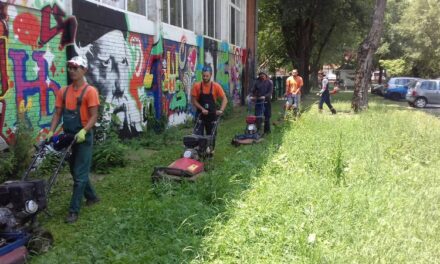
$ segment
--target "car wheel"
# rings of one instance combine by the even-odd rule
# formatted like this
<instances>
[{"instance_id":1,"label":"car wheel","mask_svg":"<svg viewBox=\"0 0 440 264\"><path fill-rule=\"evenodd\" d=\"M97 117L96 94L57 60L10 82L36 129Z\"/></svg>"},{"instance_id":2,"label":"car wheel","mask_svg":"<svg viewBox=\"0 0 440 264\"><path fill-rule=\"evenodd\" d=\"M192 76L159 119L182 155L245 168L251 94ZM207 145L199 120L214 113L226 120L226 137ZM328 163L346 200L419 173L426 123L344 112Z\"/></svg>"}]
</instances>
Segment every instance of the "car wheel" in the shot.
<instances>
[{"instance_id":1,"label":"car wheel","mask_svg":"<svg viewBox=\"0 0 440 264\"><path fill-rule=\"evenodd\" d=\"M414 102L414 105L418 108L424 108L426 106L427 102L428 101L424 98L420 97L421 98L417 98Z\"/></svg>"}]
</instances>

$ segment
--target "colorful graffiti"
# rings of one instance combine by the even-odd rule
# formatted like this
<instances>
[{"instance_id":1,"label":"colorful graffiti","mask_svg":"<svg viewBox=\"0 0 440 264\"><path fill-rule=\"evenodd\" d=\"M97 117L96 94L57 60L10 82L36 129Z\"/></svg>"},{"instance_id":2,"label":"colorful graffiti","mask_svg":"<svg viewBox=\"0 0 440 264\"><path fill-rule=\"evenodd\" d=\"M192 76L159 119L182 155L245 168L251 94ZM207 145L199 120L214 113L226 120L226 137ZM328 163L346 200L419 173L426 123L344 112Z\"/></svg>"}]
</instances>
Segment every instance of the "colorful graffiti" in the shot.
<instances>
[{"instance_id":1,"label":"colorful graffiti","mask_svg":"<svg viewBox=\"0 0 440 264\"><path fill-rule=\"evenodd\" d=\"M5 148L5 144L13 142L15 129L19 119L31 127L36 135L44 134L48 127L53 113L55 94L61 86L66 84L66 78L64 66L66 61L65 46L73 41L76 25L75 17L64 20L65 14L57 4L41 6L40 11L10 4L0 3L1 16L0 65L1 90L0 99L2 111L0 111L0 126L1 148Z\"/></svg>"},{"instance_id":2,"label":"colorful graffiti","mask_svg":"<svg viewBox=\"0 0 440 264\"><path fill-rule=\"evenodd\" d=\"M155 36L142 34L130 31L127 14L84 0L71 1L73 16L67 16L63 10L65 1L9 1L8 4L0 2L0 138L0 149L8 142L12 142L16 125L20 118L32 127L36 136L44 136L50 123L54 109L55 92L68 82L65 70L66 59L78 54L88 59L87 81L98 89L106 107L105 118L117 121L122 135L128 137L134 136L144 130L148 119L166 116L170 126L182 123L193 116L194 111L190 103L190 92L195 82L201 80L201 70L204 65L211 65L214 70L213 79L221 84L225 91L235 104L240 102L242 90L242 75L247 56L242 49L234 47L225 42L219 42L199 36L195 37L196 43L189 44L186 36L180 36L180 41L164 39L161 31Z\"/></svg>"}]
</instances>

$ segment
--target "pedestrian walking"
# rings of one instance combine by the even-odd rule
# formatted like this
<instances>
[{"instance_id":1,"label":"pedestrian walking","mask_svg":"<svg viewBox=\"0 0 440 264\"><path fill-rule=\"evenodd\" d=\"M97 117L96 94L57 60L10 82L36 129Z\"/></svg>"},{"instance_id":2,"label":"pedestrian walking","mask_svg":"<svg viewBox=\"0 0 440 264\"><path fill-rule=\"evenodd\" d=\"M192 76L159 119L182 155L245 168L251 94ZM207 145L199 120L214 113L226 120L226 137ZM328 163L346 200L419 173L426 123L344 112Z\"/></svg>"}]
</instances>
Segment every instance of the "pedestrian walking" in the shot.
<instances>
[{"instance_id":1,"label":"pedestrian walking","mask_svg":"<svg viewBox=\"0 0 440 264\"><path fill-rule=\"evenodd\" d=\"M297 69L293 69L295 70L292 70L291 75L286 81L286 91L285 95L286 99L286 102L284 110L284 116L285 118L287 114L287 110L291 110L293 106L294 115L296 116L298 114L300 105L301 97L301 90L303 85L303 81L302 77L298 75L298 73Z\"/></svg>"},{"instance_id":2,"label":"pedestrian walking","mask_svg":"<svg viewBox=\"0 0 440 264\"><path fill-rule=\"evenodd\" d=\"M321 96L319 103L319 112L322 112L323 108L323 104L325 103L328 107L332 113L332 114L336 114L336 110L333 107L330 100L330 93L328 85L329 83L328 79L324 73L320 71L319 76L319 77L321 81L321 89L319 93L317 94Z\"/></svg>"}]
</instances>

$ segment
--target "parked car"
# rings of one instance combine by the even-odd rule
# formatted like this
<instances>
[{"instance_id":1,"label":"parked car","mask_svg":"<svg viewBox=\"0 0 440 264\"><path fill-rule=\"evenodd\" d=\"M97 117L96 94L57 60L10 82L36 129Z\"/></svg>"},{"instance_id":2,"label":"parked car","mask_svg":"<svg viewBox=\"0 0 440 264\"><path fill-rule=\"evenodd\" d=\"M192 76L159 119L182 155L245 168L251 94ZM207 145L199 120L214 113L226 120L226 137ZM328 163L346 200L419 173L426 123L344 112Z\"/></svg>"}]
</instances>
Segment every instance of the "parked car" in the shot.
<instances>
[{"instance_id":1,"label":"parked car","mask_svg":"<svg viewBox=\"0 0 440 264\"><path fill-rule=\"evenodd\" d=\"M374 94L382 96L384 96L385 90L385 85L379 84L372 84L371 87L371 93Z\"/></svg>"},{"instance_id":2,"label":"parked car","mask_svg":"<svg viewBox=\"0 0 440 264\"><path fill-rule=\"evenodd\" d=\"M419 80L415 83L411 84L406 95L406 100L408 101L409 105L421 108L425 107L428 104L440 104L440 79L429 79L427 80Z\"/></svg>"},{"instance_id":3,"label":"parked car","mask_svg":"<svg viewBox=\"0 0 440 264\"><path fill-rule=\"evenodd\" d=\"M391 78L385 86L386 90L385 89L384 97L389 99L396 100L405 99L408 89L408 84L412 81L417 81L418 79L419 78L409 77L393 77L395 78Z\"/></svg>"}]
</instances>

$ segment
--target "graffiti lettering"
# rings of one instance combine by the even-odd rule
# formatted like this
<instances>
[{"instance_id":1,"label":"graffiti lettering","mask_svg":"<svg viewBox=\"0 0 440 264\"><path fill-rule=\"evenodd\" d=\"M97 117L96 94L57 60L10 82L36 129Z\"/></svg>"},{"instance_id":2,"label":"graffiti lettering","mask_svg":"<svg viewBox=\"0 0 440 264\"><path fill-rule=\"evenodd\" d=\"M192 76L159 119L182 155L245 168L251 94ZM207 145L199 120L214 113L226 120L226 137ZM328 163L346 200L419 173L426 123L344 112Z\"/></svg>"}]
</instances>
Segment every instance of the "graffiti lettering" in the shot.
<instances>
[{"instance_id":1,"label":"graffiti lettering","mask_svg":"<svg viewBox=\"0 0 440 264\"><path fill-rule=\"evenodd\" d=\"M183 83L179 80L177 80L176 85L176 92L173 97L170 103L170 110L175 111L185 111L187 106L187 100L184 87L183 88Z\"/></svg>"},{"instance_id":2,"label":"graffiti lettering","mask_svg":"<svg viewBox=\"0 0 440 264\"><path fill-rule=\"evenodd\" d=\"M7 40L9 33L8 23L7 4L3 3L0 3L0 59L0 77L1 85L0 96L4 94L8 89L8 85L7 64ZM2 124L1 122L0 125ZM0 131L1 133L1 128Z\"/></svg>"},{"instance_id":3,"label":"graffiti lettering","mask_svg":"<svg viewBox=\"0 0 440 264\"><path fill-rule=\"evenodd\" d=\"M49 110L49 105L50 101L49 99L50 93L55 94L55 92L59 90L60 86L59 84L49 78L48 64L44 58L45 52L43 51L33 51L32 58L36 64L35 70L36 78L35 80L28 80L26 76L26 66L29 56L25 50L11 49L9 51L9 58L12 60L16 92L16 104L22 111L28 109L28 97L39 94L40 114L40 127L45 127L49 125L49 119L42 122L42 117L46 117L53 114Z\"/></svg>"},{"instance_id":4,"label":"graffiti lettering","mask_svg":"<svg viewBox=\"0 0 440 264\"><path fill-rule=\"evenodd\" d=\"M0 37L0 75L1 85L0 96L4 94L5 94L8 89L8 81L7 66L7 62L6 49L7 51L6 42L6 38L4 37Z\"/></svg>"},{"instance_id":5,"label":"graffiti lettering","mask_svg":"<svg viewBox=\"0 0 440 264\"><path fill-rule=\"evenodd\" d=\"M39 39L40 24L36 16L30 13L23 13L18 15L17 15L13 24L13 30L16 38L21 42L26 45L32 46L33 48L37 47L38 37Z\"/></svg>"},{"instance_id":6,"label":"graffiti lettering","mask_svg":"<svg viewBox=\"0 0 440 264\"><path fill-rule=\"evenodd\" d=\"M166 56L166 64L163 65L164 69L164 77L163 86L162 84L163 91L168 91L166 92L174 93L175 92L176 80L178 76L178 70L179 66L178 54L175 53L170 51L167 51Z\"/></svg>"},{"instance_id":7,"label":"graffiti lettering","mask_svg":"<svg viewBox=\"0 0 440 264\"><path fill-rule=\"evenodd\" d=\"M40 39L38 44L40 48L47 43L54 37L58 34L62 33L60 42L59 46L59 50L62 50L66 45L74 42L77 27L77 23L76 18L70 17L64 20L65 14L56 3L53 7L49 6L44 7L41 11L41 26ZM51 28L51 16L53 16L55 20L57 25Z\"/></svg>"}]
</instances>

